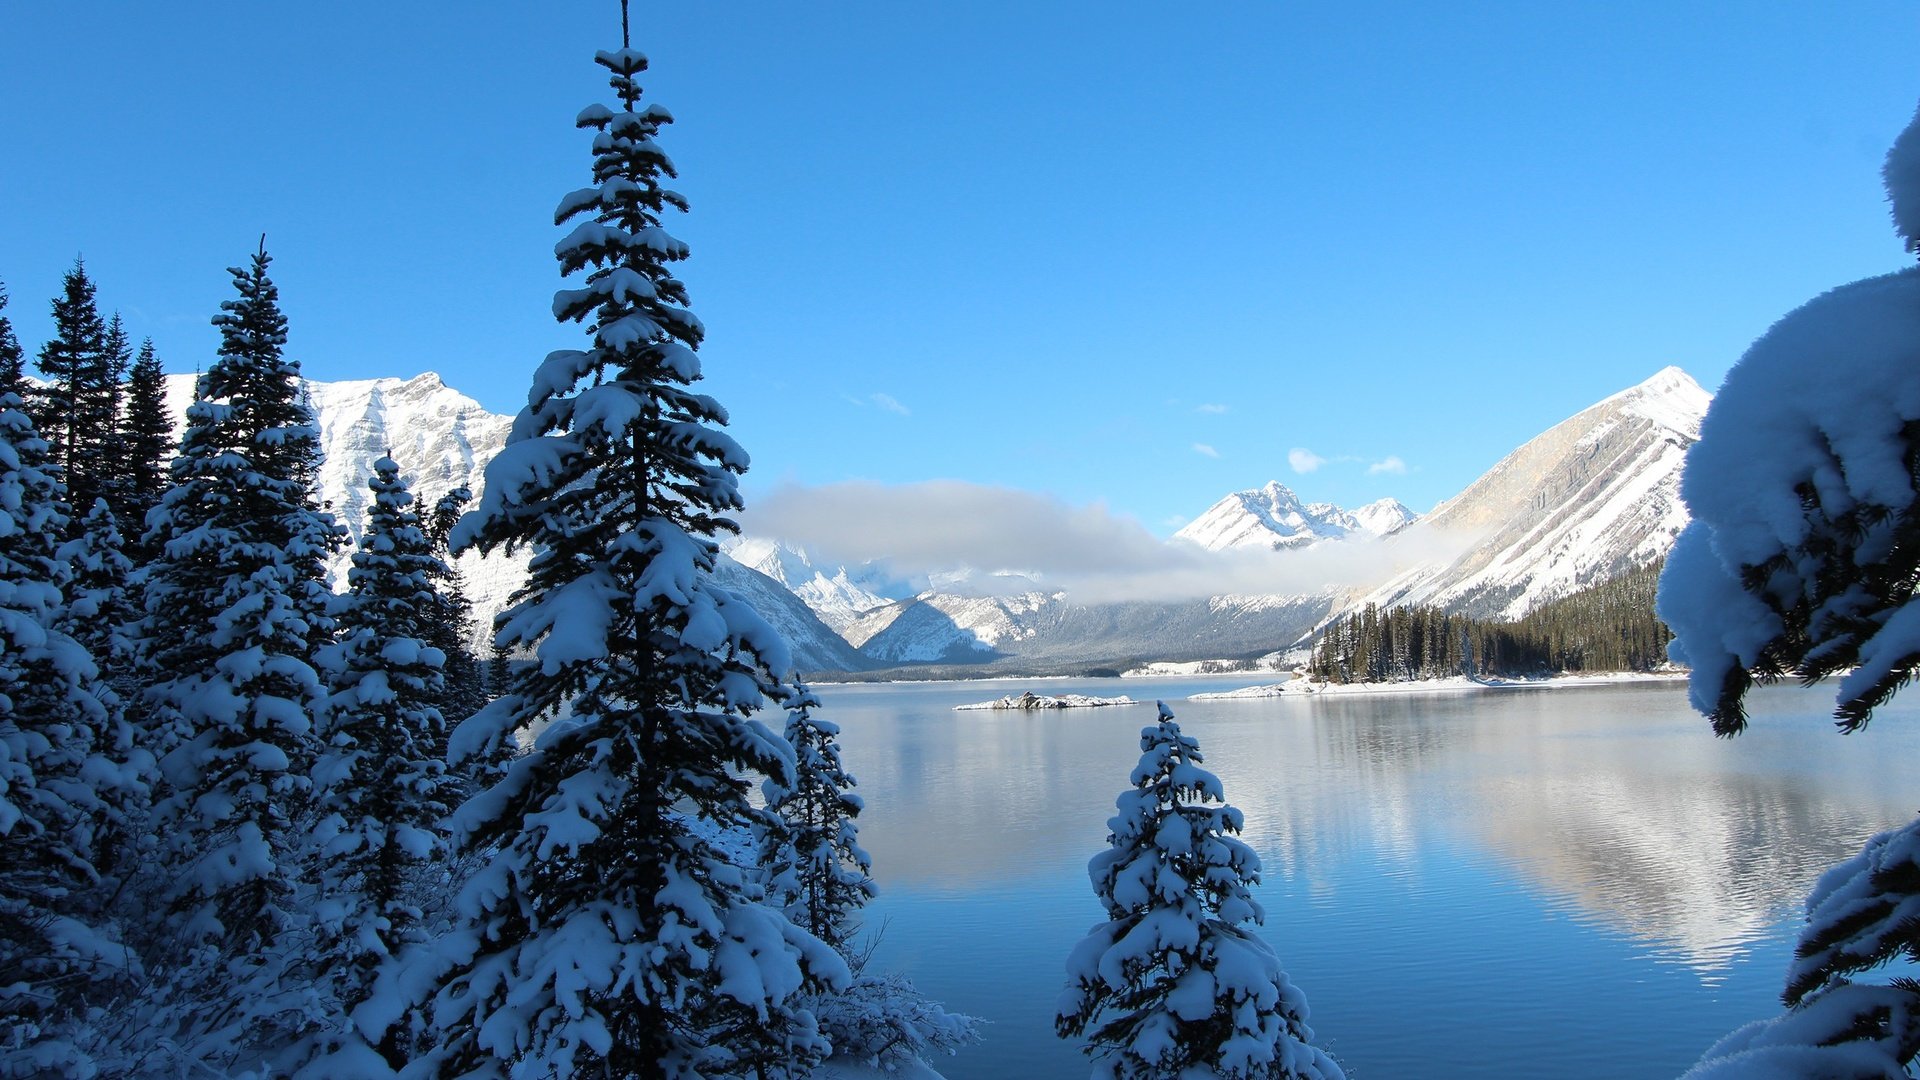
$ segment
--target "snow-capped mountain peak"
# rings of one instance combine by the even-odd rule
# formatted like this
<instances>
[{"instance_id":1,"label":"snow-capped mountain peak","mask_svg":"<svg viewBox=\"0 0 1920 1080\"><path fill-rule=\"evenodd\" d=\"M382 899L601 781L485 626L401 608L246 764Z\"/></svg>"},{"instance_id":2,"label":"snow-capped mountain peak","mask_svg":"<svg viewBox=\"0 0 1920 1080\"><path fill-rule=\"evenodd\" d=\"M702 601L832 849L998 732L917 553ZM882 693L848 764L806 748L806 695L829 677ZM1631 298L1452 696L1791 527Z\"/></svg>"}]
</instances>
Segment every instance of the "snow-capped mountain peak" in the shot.
<instances>
[{"instance_id":1,"label":"snow-capped mountain peak","mask_svg":"<svg viewBox=\"0 0 1920 1080\"><path fill-rule=\"evenodd\" d=\"M912 594L912 588L886 579L871 567L851 569L845 566L819 567L803 547L763 537L742 536L723 546L729 558L763 574L791 590L827 625L842 635L864 614Z\"/></svg>"},{"instance_id":2,"label":"snow-capped mountain peak","mask_svg":"<svg viewBox=\"0 0 1920 1080\"><path fill-rule=\"evenodd\" d=\"M1292 490L1275 480L1260 488L1238 491L1225 497L1175 534L1175 538L1212 550L1249 547L1288 549L1359 534L1379 537L1405 525L1416 516L1395 499L1382 499L1352 512L1326 502L1303 504Z\"/></svg>"}]
</instances>

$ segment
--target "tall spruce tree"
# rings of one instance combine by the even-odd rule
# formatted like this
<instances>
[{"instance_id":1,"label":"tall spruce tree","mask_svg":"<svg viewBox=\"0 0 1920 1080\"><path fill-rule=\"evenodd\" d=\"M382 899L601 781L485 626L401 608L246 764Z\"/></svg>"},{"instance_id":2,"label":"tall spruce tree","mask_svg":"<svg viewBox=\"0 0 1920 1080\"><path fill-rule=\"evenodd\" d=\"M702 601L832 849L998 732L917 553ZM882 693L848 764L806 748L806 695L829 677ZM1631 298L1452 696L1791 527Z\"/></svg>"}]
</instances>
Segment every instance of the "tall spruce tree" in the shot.
<instances>
[{"instance_id":1,"label":"tall spruce tree","mask_svg":"<svg viewBox=\"0 0 1920 1080\"><path fill-rule=\"evenodd\" d=\"M72 505L86 507L105 492L106 476L116 466L105 459L105 446L114 424L112 403L118 390L114 382L106 325L98 310L95 284L87 275L83 261L78 259L63 278L62 293L52 303L55 336L42 347L37 366L48 383L34 392L33 416L50 449L52 461L62 470Z\"/></svg>"},{"instance_id":2,"label":"tall spruce tree","mask_svg":"<svg viewBox=\"0 0 1920 1080\"><path fill-rule=\"evenodd\" d=\"M443 848L437 827L446 814L449 782L443 757L443 720L435 704L441 690L443 656L425 638L442 613L433 582L446 571L421 529L397 463L384 457L375 461L368 523L352 562L330 681L332 690L322 761L315 771L324 816L317 833L323 856L316 916L319 945L315 972L343 1018L369 1001L381 966L422 940L422 870ZM405 1064L414 1050L405 1033L390 1026L391 1014L375 1010L321 1033L309 1054L335 1072L361 1072L353 1063L373 1048L395 1069Z\"/></svg>"},{"instance_id":3,"label":"tall spruce tree","mask_svg":"<svg viewBox=\"0 0 1920 1080\"><path fill-rule=\"evenodd\" d=\"M10 394L25 402L28 393L25 369L25 356L9 318L3 315L9 300L4 285L0 285L0 398Z\"/></svg>"},{"instance_id":4,"label":"tall spruce tree","mask_svg":"<svg viewBox=\"0 0 1920 1080\"><path fill-rule=\"evenodd\" d=\"M194 1054L224 1055L270 1044L306 1022L308 1002L284 967L290 953L279 946L298 921L292 902L305 847L298 829L311 812L310 769L319 748L313 725L325 695L311 662L316 641L328 638L332 626L314 614L328 593L319 568L339 532L297 476L317 439L309 416L300 408L296 366L284 358L285 327L263 247L247 269L230 270L239 298L222 303L220 353L201 379L170 474L174 483L150 519L149 541L160 554L147 569L143 642L154 683L148 693L164 790L155 806L164 841L156 901L165 918L158 965L176 971L182 1030L173 1035Z\"/></svg>"},{"instance_id":5,"label":"tall spruce tree","mask_svg":"<svg viewBox=\"0 0 1920 1080\"><path fill-rule=\"evenodd\" d=\"M58 480L46 464L48 453L14 395L0 395L0 1076L92 1076L97 1067L76 1035L92 994L127 974L117 945L99 931L95 843L101 807L87 769L97 733L108 720L91 656L58 625L63 602L56 545L68 525Z\"/></svg>"},{"instance_id":6,"label":"tall spruce tree","mask_svg":"<svg viewBox=\"0 0 1920 1080\"><path fill-rule=\"evenodd\" d=\"M134 552L149 558L153 555L137 540L144 534L147 514L157 505L170 485L167 465L175 445L172 422L167 410L165 377L150 337L143 341L128 372L120 439L124 452L120 464L124 477L121 493L124 504L121 520L135 539Z\"/></svg>"},{"instance_id":7,"label":"tall spruce tree","mask_svg":"<svg viewBox=\"0 0 1920 1080\"><path fill-rule=\"evenodd\" d=\"M126 433L124 424L126 384L133 358L133 350L120 313L116 311L107 320L102 353L103 368L97 372L103 384L91 403L90 421L96 432L90 452L95 457L90 467L93 498L106 498L117 517L127 515L130 504L128 498L130 476L128 471ZM93 505L91 501L80 502L78 493L73 504L76 514Z\"/></svg>"},{"instance_id":8,"label":"tall spruce tree","mask_svg":"<svg viewBox=\"0 0 1920 1080\"><path fill-rule=\"evenodd\" d=\"M1337 1080L1345 1074L1312 1040L1304 996L1292 986L1271 946L1242 924L1263 922L1265 913L1250 892L1260 873L1260 858L1238 837L1244 817L1225 802L1221 781L1203 768L1197 740L1182 734L1170 710L1161 703L1159 723L1140 732L1142 756L1108 823L1110 847L1091 860L1088 873L1108 916L1073 951L1055 1025L1062 1037L1086 1036L1085 1050L1095 1058L1093 1077L1126 1080L1188 1077Z\"/></svg>"},{"instance_id":9,"label":"tall spruce tree","mask_svg":"<svg viewBox=\"0 0 1920 1080\"><path fill-rule=\"evenodd\" d=\"M458 899L459 934L473 951L447 974L434 1007L448 1069L511 1067L514 1074L634 1077L804 1076L828 1047L794 996L807 984L845 985L850 975L837 953L758 900L752 875L715 842L716 833L765 831L776 823L748 800L747 771L793 783L791 750L749 714L774 693L790 659L784 642L746 603L713 583L717 532L730 531L746 454L720 430L726 414L713 398L693 392L702 329L670 267L688 251L661 226L664 212L687 203L662 183L675 172L655 140L669 113L640 103L644 55L627 46L595 57L611 74L619 109L590 105L576 122L593 133L593 185L562 199L555 221L586 217L556 248L563 275L586 271L585 287L556 293L555 317L591 324L590 347L552 353L538 369L507 446L489 465L482 505L455 530L455 546L533 550L528 583L499 625L498 641L531 648L535 661L516 672L508 693L454 731L454 757L496 748L511 732L550 718L533 747L453 816L465 845L494 852Z\"/></svg>"}]
</instances>

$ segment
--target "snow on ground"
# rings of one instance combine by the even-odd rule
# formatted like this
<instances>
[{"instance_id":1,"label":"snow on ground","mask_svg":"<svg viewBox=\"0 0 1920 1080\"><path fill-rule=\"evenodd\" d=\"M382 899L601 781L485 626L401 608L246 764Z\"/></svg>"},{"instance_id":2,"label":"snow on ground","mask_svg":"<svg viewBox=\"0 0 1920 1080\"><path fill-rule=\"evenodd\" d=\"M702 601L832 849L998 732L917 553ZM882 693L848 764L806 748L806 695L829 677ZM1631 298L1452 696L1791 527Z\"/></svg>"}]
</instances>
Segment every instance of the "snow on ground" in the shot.
<instances>
[{"instance_id":1,"label":"snow on ground","mask_svg":"<svg viewBox=\"0 0 1920 1080\"><path fill-rule=\"evenodd\" d=\"M1473 679L1463 676L1399 682L1338 684L1300 678L1288 682L1250 687L1232 691L1191 694L1187 700L1214 700L1292 698L1316 696L1403 695L1444 692L1528 689L1555 689L1624 683L1650 683L1683 682L1688 674L1683 671L1646 673L1629 672L1561 675L1536 679L1516 679L1498 678Z\"/></svg>"},{"instance_id":2,"label":"snow on ground","mask_svg":"<svg viewBox=\"0 0 1920 1080\"><path fill-rule=\"evenodd\" d=\"M834 1058L826 1062L815 1071L815 1076L827 1080L944 1080L943 1076L922 1061L914 1061L896 1071L889 1072L875 1066L842 1058Z\"/></svg>"},{"instance_id":3,"label":"snow on ground","mask_svg":"<svg viewBox=\"0 0 1920 1080\"><path fill-rule=\"evenodd\" d=\"M1122 672L1120 678L1135 678L1208 675L1231 675L1247 673L1275 672L1287 670L1293 665L1284 665L1276 654L1253 661L1231 660L1167 661L1149 662Z\"/></svg>"},{"instance_id":4,"label":"snow on ground","mask_svg":"<svg viewBox=\"0 0 1920 1080\"><path fill-rule=\"evenodd\" d=\"M1106 698L1073 694L1053 696L1035 694L1029 691L1019 695L1011 695L991 701L955 706L955 711L978 710L1031 710L1133 705L1144 703L1125 696Z\"/></svg>"}]
</instances>

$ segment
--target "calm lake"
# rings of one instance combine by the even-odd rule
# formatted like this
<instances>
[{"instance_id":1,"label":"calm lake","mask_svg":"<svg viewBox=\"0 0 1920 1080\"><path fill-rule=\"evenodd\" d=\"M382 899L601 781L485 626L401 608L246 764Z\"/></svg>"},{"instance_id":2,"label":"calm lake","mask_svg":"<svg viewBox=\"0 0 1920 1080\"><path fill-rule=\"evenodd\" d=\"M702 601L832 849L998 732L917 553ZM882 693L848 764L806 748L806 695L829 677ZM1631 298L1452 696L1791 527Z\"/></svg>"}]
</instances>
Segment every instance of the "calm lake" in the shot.
<instances>
[{"instance_id":1,"label":"calm lake","mask_svg":"<svg viewBox=\"0 0 1920 1080\"><path fill-rule=\"evenodd\" d=\"M1805 893L1822 870L1920 809L1920 708L1888 708L1860 735L1835 734L1822 692L1780 687L1756 695L1749 734L1719 741L1687 706L1681 683L1425 695L1193 702L1186 695L1261 683L1245 677L820 686L824 717L841 724L845 759L868 805L861 831L883 894L869 910L868 928L885 927L875 964L904 972L948 1007L987 1019L986 1042L935 1064L952 1080L1085 1077L1084 1059L1050 1027L1068 950L1102 915L1085 875L1159 697L1167 701L1247 819L1246 839L1264 859L1265 934L1310 1002L1315 1033L1356 1079L1675 1077L1722 1033L1773 1012ZM1148 705L1026 713L952 710L1022 690L1144 698Z\"/></svg>"}]
</instances>

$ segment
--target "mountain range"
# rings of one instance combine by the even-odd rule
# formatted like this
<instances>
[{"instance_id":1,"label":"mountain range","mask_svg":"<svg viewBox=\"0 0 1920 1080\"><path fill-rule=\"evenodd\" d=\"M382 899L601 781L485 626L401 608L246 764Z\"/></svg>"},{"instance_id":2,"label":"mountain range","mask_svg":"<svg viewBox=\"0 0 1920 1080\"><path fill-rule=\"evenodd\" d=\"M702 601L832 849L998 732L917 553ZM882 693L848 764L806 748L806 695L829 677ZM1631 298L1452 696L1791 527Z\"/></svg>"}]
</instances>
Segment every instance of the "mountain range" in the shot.
<instances>
[{"instance_id":1,"label":"mountain range","mask_svg":"<svg viewBox=\"0 0 1920 1080\"><path fill-rule=\"evenodd\" d=\"M962 569L910 578L879 562L849 567L815 559L803 545L766 537L735 537L725 545L719 575L787 636L801 670L816 673L1068 673L1156 660L1179 661L1252 657L1294 646L1328 619L1365 604L1428 603L1481 615L1516 617L1535 606L1663 556L1687 518L1677 490L1684 451L1695 439L1710 396L1679 368L1669 368L1582 411L1520 446L1462 492L1421 516L1391 498L1349 510L1327 503L1306 503L1280 482L1228 494L1179 531L1168 544L1227 557L1290 558L1304 550L1397 552L1379 579L1276 594L1228 592L1179 600L1077 601L1067 592L1018 574ZM485 465L503 446L511 423L429 373L410 378L307 383L322 440L321 495L356 540L364 522L372 460L385 453L397 460L423 506L458 486L480 492ZM467 554L456 560L476 609L476 646L525 576L526 556ZM178 418L192 396L192 376L171 376L168 396ZM350 555L343 551L330 569L343 582Z\"/></svg>"}]
</instances>

